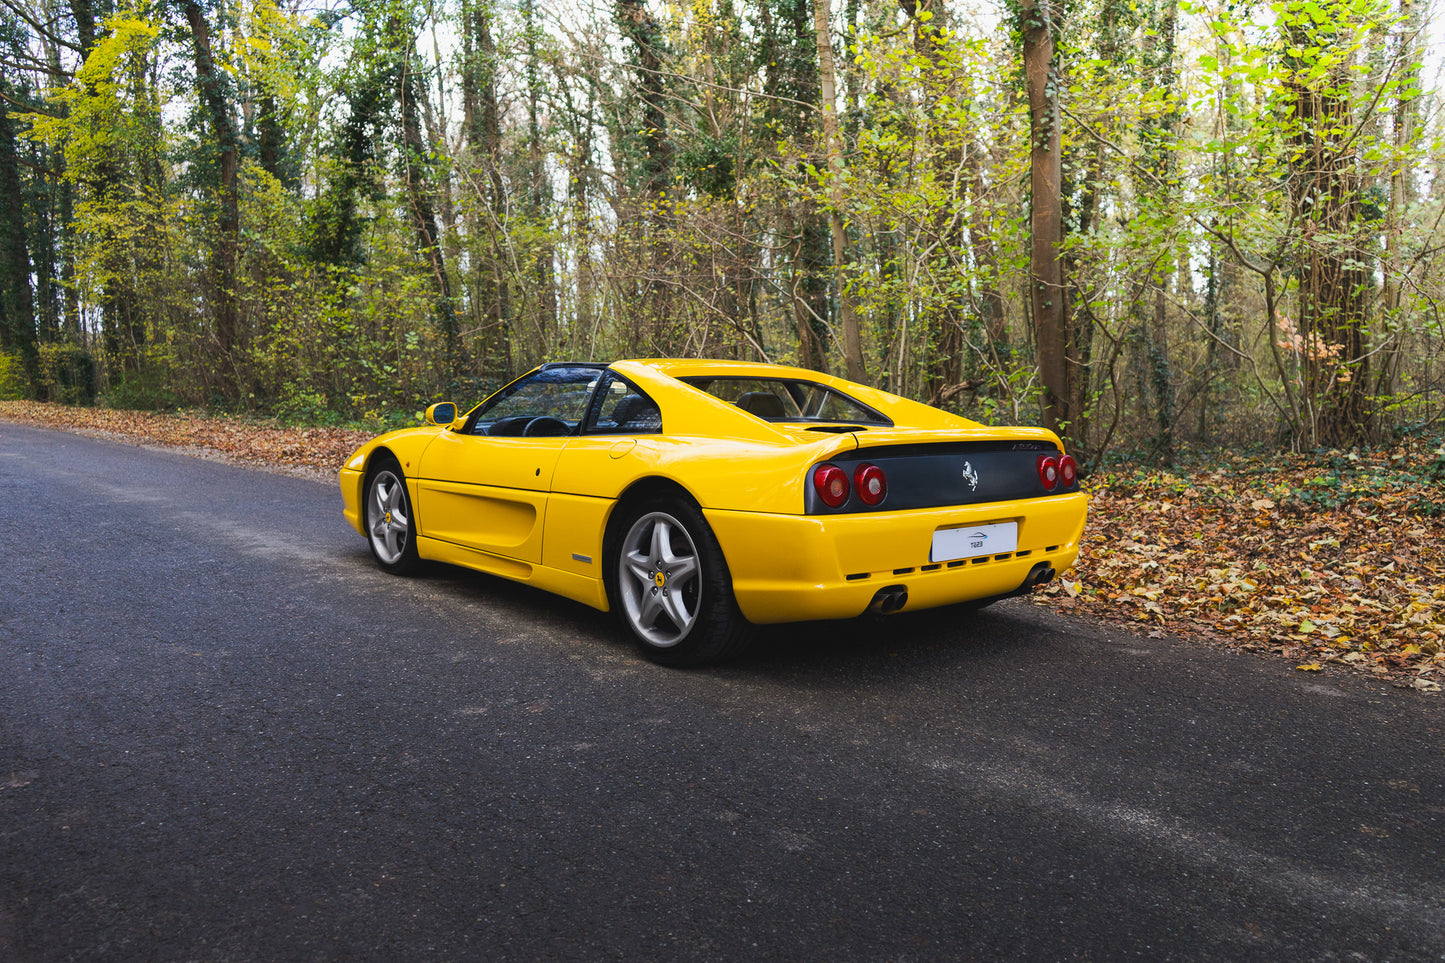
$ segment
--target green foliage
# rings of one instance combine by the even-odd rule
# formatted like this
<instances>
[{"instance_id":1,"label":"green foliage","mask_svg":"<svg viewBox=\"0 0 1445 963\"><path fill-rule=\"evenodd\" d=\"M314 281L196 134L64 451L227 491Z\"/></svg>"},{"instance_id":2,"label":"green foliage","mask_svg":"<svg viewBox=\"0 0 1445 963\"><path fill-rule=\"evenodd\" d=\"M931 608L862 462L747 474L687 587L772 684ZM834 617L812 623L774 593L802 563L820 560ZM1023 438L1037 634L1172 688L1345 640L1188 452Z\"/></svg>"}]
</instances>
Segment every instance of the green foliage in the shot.
<instances>
[{"instance_id":1,"label":"green foliage","mask_svg":"<svg viewBox=\"0 0 1445 963\"><path fill-rule=\"evenodd\" d=\"M0 400L22 400L29 397L29 381L23 364L23 360L18 353L0 352Z\"/></svg>"},{"instance_id":2,"label":"green foliage","mask_svg":"<svg viewBox=\"0 0 1445 963\"><path fill-rule=\"evenodd\" d=\"M75 405L90 404L96 399L96 362L90 352L80 347L63 343L47 343L39 347L37 393L39 400Z\"/></svg>"},{"instance_id":3,"label":"green foliage","mask_svg":"<svg viewBox=\"0 0 1445 963\"><path fill-rule=\"evenodd\" d=\"M74 85L55 88L51 97L56 112L25 114L32 126L31 136L51 146L64 149L67 162L64 173L72 183L82 185L106 182L119 156L142 137L155 134L147 116L155 105L145 84L160 31L160 25L141 18L119 15L106 22L106 30L79 70Z\"/></svg>"},{"instance_id":4,"label":"green foliage","mask_svg":"<svg viewBox=\"0 0 1445 963\"><path fill-rule=\"evenodd\" d=\"M1422 477L1436 483L1445 484L1445 440L1435 439L1438 443L1431 453L1431 458L1422 468L1420 473Z\"/></svg>"},{"instance_id":5,"label":"green foliage","mask_svg":"<svg viewBox=\"0 0 1445 963\"><path fill-rule=\"evenodd\" d=\"M101 405L110 408L143 411L158 411L173 410L182 406L182 400L172 387L168 378L160 370L148 370L129 373L105 391L98 400Z\"/></svg>"},{"instance_id":6,"label":"green foliage","mask_svg":"<svg viewBox=\"0 0 1445 963\"><path fill-rule=\"evenodd\" d=\"M313 390L309 390L292 382L283 386L280 395L273 407L273 414L280 423L291 425L309 425L328 426L337 424L338 418L324 396Z\"/></svg>"},{"instance_id":7,"label":"green foliage","mask_svg":"<svg viewBox=\"0 0 1445 963\"><path fill-rule=\"evenodd\" d=\"M736 136L723 136L718 138L702 137L680 153L679 162L691 187L700 193L719 198L729 196L736 185L735 161L739 145Z\"/></svg>"}]
</instances>

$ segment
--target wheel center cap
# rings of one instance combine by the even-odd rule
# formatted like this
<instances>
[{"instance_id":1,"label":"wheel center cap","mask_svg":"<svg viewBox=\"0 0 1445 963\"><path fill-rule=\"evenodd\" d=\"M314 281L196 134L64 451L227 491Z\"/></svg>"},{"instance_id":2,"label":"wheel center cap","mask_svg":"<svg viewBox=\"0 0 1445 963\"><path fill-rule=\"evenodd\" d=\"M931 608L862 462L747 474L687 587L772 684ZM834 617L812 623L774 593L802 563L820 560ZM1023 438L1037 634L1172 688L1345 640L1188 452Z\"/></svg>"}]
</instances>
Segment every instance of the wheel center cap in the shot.
<instances>
[{"instance_id":1,"label":"wheel center cap","mask_svg":"<svg viewBox=\"0 0 1445 963\"><path fill-rule=\"evenodd\" d=\"M390 525L392 521L392 516L389 511L384 514L384 520L386 524Z\"/></svg>"},{"instance_id":2,"label":"wheel center cap","mask_svg":"<svg viewBox=\"0 0 1445 963\"><path fill-rule=\"evenodd\" d=\"M664 587L666 583L666 577L665 573L659 570L654 575L654 582L657 587L660 588Z\"/></svg>"}]
</instances>

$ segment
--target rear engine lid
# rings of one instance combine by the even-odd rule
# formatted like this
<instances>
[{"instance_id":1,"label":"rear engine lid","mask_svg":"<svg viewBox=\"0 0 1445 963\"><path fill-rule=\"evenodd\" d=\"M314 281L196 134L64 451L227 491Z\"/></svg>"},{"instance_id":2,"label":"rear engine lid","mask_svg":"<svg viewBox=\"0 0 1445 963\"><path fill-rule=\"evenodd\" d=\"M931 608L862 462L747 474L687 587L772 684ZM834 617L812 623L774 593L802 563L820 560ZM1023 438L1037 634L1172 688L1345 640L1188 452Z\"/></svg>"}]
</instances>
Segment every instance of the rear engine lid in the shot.
<instances>
[{"instance_id":1,"label":"rear engine lid","mask_svg":"<svg viewBox=\"0 0 1445 963\"><path fill-rule=\"evenodd\" d=\"M1045 485L1040 468L1045 459L1061 459L1062 452L1050 433L1026 431L999 437L998 432L888 432L877 433L894 437L876 439L893 443L873 444L875 436L859 437L859 448L831 453L825 463L837 466L852 483L847 499L837 503L836 485L832 493L833 505L812 484L806 488L805 511L811 514L831 514L870 511L892 511L994 502L1078 492L1078 483ZM872 490L884 489L882 498L865 500L857 489L869 465L882 469L883 484L872 483ZM925 434L936 435L936 440L919 440Z\"/></svg>"}]
</instances>

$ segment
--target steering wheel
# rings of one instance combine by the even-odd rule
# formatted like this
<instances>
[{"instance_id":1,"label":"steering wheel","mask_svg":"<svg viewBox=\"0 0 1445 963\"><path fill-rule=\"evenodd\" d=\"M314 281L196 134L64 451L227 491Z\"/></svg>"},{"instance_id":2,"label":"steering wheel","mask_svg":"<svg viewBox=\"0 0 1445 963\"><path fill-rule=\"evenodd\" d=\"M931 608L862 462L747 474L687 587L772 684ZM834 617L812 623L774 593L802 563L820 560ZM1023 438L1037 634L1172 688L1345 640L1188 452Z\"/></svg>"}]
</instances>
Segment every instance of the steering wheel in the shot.
<instances>
[{"instance_id":1,"label":"steering wheel","mask_svg":"<svg viewBox=\"0 0 1445 963\"><path fill-rule=\"evenodd\" d=\"M554 436L567 434L570 430L570 426L564 421L558 418L549 416L540 416L533 419L527 423L521 434L526 437L535 436Z\"/></svg>"}]
</instances>

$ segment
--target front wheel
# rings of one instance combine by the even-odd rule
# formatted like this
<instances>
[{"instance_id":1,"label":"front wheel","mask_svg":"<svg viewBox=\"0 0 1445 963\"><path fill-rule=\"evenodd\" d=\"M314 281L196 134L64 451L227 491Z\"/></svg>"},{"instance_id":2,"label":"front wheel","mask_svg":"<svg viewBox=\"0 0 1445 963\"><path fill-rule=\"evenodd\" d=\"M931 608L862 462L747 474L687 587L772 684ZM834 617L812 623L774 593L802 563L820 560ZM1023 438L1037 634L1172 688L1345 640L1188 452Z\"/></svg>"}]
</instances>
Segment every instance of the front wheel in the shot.
<instances>
[{"instance_id":1,"label":"front wheel","mask_svg":"<svg viewBox=\"0 0 1445 963\"><path fill-rule=\"evenodd\" d=\"M365 495L365 526L371 551L379 566L386 571L400 575L413 571L419 563L415 540L415 522L402 469L393 458L382 458L374 466L367 479Z\"/></svg>"},{"instance_id":2,"label":"front wheel","mask_svg":"<svg viewBox=\"0 0 1445 963\"><path fill-rule=\"evenodd\" d=\"M648 503L625 520L625 533L612 552L614 600L619 617L650 660L674 667L692 666L737 655L746 645L751 628L737 607L731 588L731 577L719 547L699 509L680 499L664 499Z\"/></svg>"}]
</instances>

